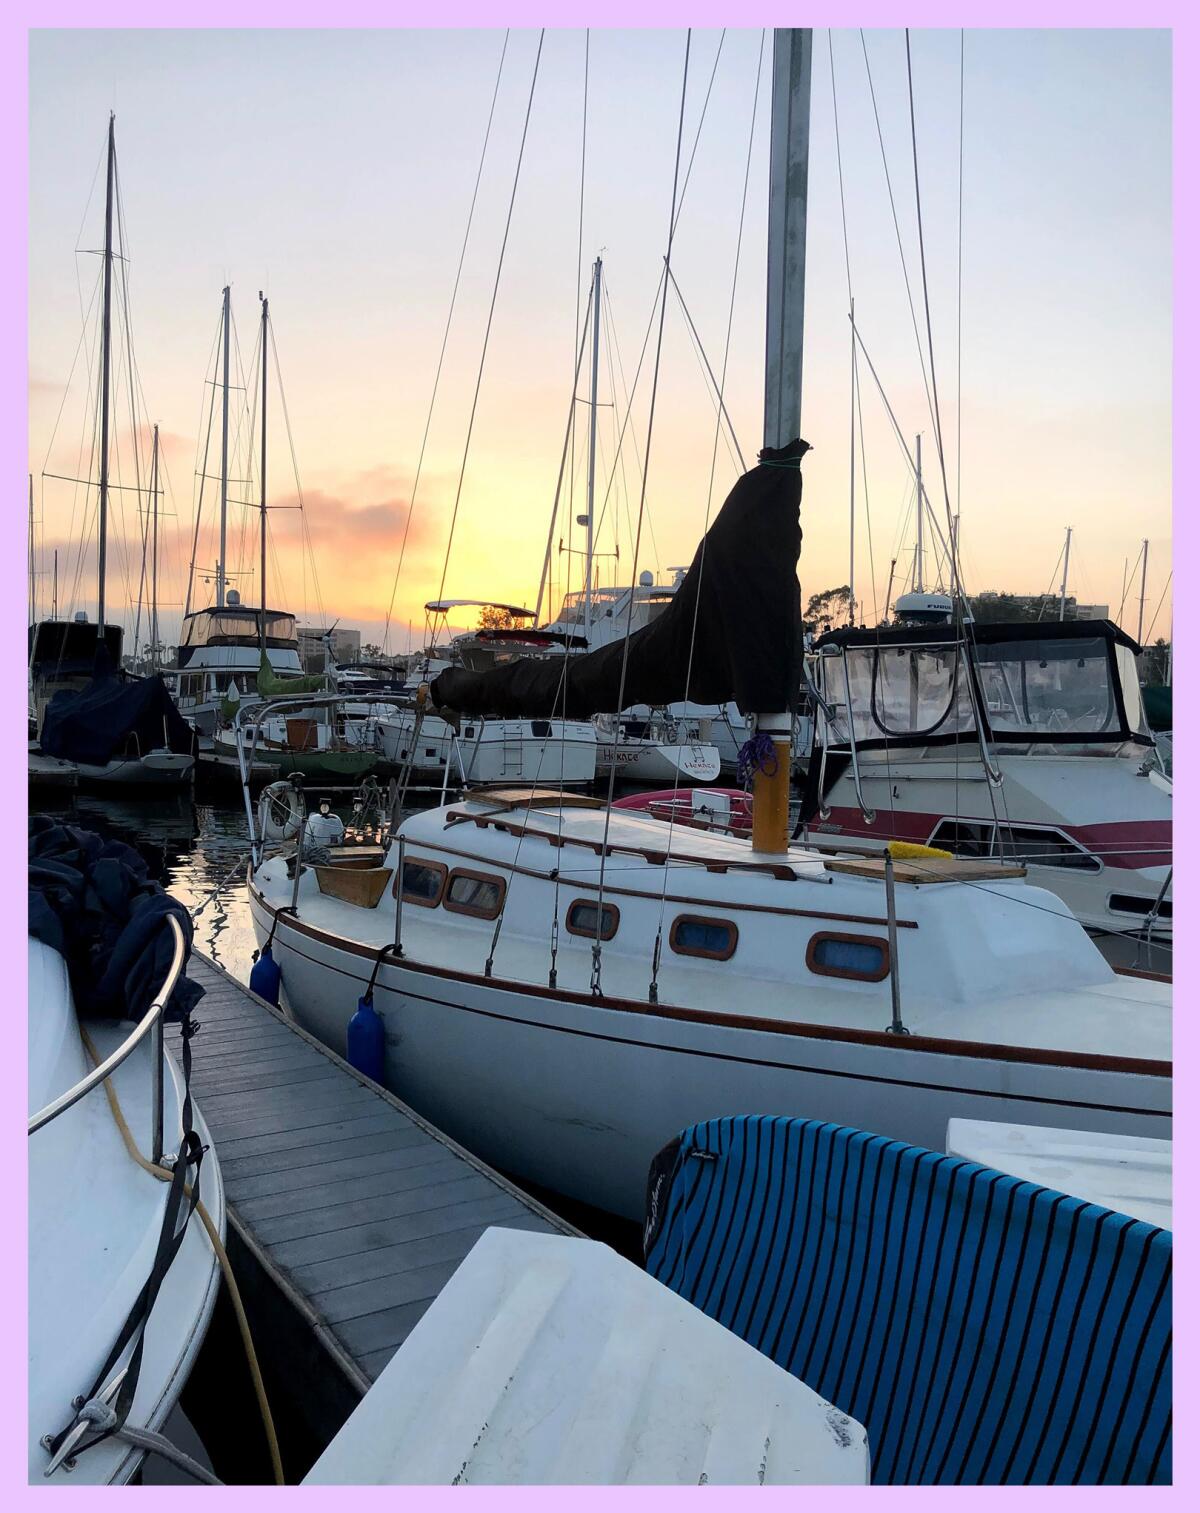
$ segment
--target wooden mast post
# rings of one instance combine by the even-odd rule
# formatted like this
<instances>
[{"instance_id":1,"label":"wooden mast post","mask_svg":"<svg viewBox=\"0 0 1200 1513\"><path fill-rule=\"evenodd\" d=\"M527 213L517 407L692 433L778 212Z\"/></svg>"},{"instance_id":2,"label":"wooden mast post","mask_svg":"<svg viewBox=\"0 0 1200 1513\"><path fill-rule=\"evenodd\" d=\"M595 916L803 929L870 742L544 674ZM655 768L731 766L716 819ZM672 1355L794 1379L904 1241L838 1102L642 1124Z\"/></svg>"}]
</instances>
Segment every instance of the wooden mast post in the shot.
<instances>
[{"instance_id":1,"label":"wooden mast post","mask_svg":"<svg viewBox=\"0 0 1200 1513\"><path fill-rule=\"evenodd\" d=\"M768 243L766 365L764 444L771 449L782 449L800 437L812 33L810 27L775 30L771 131ZM775 756L760 762L754 774L752 850L772 855L788 852L792 714L789 710L755 712L756 733L771 740Z\"/></svg>"}]
</instances>

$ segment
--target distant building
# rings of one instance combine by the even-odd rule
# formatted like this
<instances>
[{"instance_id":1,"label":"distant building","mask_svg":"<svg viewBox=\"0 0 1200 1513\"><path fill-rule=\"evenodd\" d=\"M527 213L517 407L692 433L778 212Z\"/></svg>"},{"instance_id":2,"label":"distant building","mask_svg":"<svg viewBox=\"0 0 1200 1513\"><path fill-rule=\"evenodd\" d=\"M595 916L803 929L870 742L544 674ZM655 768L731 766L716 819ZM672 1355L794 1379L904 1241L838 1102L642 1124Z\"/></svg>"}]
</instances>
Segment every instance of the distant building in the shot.
<instances>
[{"instance_id":1,"label":"distant building","mask_svg":"<svg viewBox=\"0 0 1200 1513\"><path fill-rule=\"evenodd\" d=\"M978 619L989 621L1009 619L1026 622L1042 619L1059 619L1061 597L1055 593L1040 595L1015 595L987 589L972 597L971 602ZM1105 604L1079 604L1073 596L1068 595L1065 601L1065 620L1101 620L1109 618L1109 606Z\"/></svg>"},{"instance_id":2,"label":"distant building","mask_svg":"<svg viewBox=\"0 0 1200 1513\"><path fill-rule=\"evenodd\" d=\"M358 661L361 649L361 633L355 629L336 627L331 632L321 627L297 627L297 634L301 663L306 673L321 673L325 668L325 638L331 635L331 646L334 662L340 664Z\"/></svg>"}]
</instances>

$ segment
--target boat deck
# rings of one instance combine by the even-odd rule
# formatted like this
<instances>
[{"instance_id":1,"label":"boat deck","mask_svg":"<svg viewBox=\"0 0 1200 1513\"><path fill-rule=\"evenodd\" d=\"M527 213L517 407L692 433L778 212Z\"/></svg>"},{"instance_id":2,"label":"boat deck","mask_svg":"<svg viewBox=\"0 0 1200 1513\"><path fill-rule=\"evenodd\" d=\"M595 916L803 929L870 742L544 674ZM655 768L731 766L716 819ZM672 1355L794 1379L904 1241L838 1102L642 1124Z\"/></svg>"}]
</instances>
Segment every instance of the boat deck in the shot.
<instances>
[{"instance_id":1,"label":"boat deck","mask_svg":"<svg viewBox=\"0 0 1200 1513\"><path fill-rule=\"evenodd\" d=\"M364 1393L489 1225L574 1236L577 1232L427 1123L387 1091L373 1083L214 963L193 950L187 973L207 990L194 1015L201 1029L192 1041L192 1086L222 1164L230 1223L350 1380ZM168 1027L168 1045L179 1056L179 1028Z\"/></svg>"}]
</instances>

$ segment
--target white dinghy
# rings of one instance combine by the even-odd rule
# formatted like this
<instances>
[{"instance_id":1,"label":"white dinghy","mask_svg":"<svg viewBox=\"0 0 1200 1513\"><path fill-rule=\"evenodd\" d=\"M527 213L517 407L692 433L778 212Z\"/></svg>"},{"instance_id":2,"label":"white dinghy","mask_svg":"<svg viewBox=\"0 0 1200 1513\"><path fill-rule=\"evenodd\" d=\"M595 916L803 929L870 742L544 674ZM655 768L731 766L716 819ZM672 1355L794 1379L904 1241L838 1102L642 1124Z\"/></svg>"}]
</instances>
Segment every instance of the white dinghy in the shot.
<instances>
[{"instance_id":1,"label":"white dinghy","mask_svg":"<svg viewBox=\"0 0 1200 1513\"><path fill-rule=\"evenodd\" d=\"M591 1241L494 1228L485 1232L310 1472L304 1484L687 1485L866 1484L871 1466L863 1427L607 1246Z\"/></svg>"},{"instance_id":2,"label":"white dinghy","mask_svg":"<svg viewBox=\"0 0 1200 1513\"><path fill-rule=\"evenodd\" d=\"M154 1267L171 1186L137 1164L126 1146L104 1088L109 1083L136 1144L148 1160L156 1144L169 1155L180 1147L185 1089L181 1072L162 1046L160 1015L184 963L184 939L172 919L177 950L170 974L140 1025L91 1019L87 1029L102 1063L96 1069L86 1051L63 957L40 941L29 939L29 1342L28 1473L31 1484L128 1483L142 1464L146 1450L117 1435L93 1443L95 1428L76 1419L81 1399L95 1382ZM125 1423L131 1430L159 1431L178 1400L208 1327L221 1278L217 1258L199 1219L191 1218L146 1322L137 1386ZM200 1197L223 1237L224 1199L219 1165L210 1149L201 1164ZM95 1394L112 1408L131 1363L127 1346ZM193 1108L193 1126L203 1144L211 1143L202 1120ZM69 1430L54 1452L47 1445ZM161 1094L161 1124L154 1112Z\"/></svg>"}]
</instances>

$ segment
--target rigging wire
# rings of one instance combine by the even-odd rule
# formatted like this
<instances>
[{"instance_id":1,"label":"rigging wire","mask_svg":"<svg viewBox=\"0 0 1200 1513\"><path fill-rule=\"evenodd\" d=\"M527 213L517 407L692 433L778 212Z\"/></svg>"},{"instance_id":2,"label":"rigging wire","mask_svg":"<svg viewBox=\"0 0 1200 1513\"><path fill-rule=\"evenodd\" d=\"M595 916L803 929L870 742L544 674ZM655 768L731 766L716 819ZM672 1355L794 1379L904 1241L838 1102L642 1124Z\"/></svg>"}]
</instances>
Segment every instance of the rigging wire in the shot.
<instances>
[{"instance_id":1,"label":"rigging wire","mask_svg":"<svg viewBox=\"0 0 1200 1513\"><path fill-rule=\"evenodd\" d=\"M413 514L444 361L480 186L511 29L505 32L465 229L440 348L429 406L426 417L394 581L383 633L383 643L385 654L389 643L390 627Z\"/></svg>"},{"instance_id":2,"label":"rigging wire","mask_svg":"<svg viewBox=\"0 0 1200 1513\"><path fill-rule=\"evenodd\" d=\"M484 335L453 508L438 593L438 601L443 597L473 430L501 277L520 177L546 29L542 28L539 37L504 230Z\"/></svg>"},{"instance_id":3,"label":"rigging wire","mask_svg":"<svg viewBox=\"0 0 1200 1513\"><path fill-rule=\"evenodd\" d=\"M663 276L660 281L661 295L655 356L650 397L644 465L641 483L638 522L633 555L633 578L636 582L658 388L667 303L668 281L678 209L679 176L692 32L689 27L686 40L668 234ZM597 994L600 989L600 937L603 914L604 865L611 819L616 767L615 761L610 769L605 815L597 912L597 939L593 946L592 991ZM629 647L636 592L631 588L626 619L617 702L618 715L623 706Z\"/></svg>"}]
</instances>

